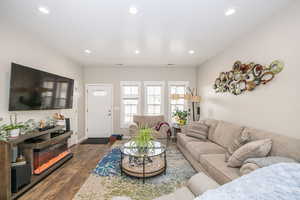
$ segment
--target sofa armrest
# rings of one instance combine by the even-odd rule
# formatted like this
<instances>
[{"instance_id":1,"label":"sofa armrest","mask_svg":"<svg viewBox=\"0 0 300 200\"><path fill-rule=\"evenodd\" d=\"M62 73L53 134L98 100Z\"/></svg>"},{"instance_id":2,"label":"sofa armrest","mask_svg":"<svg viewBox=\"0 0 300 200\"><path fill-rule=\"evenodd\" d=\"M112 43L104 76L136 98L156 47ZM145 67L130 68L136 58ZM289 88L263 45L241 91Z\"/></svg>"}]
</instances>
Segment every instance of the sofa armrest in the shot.
<instances>
[{"instance_id":1,"label":"sofa armrest","mask_svg":"<svg viewBox=\"0 0 300 200\"><path fill-rule=\"evenodd\" d=\"M211 178L206 175L202 172L199 173L195 175L190 178L187 184L187 186L195 196L198 196L202 194L208 190L214 189L219 187L220 185L215 181Z\"/></svg>"},{"instance_id":2,"label":"sofa armrest","mask_svg":"<svg viewBox=\"0 0 300 200\"><path fill-rule=\"evenodd\" d=\"M186 135L187 134L188 126L189 125L185 125L181 127L181 133Z\"/></svg>"}]
</instances>

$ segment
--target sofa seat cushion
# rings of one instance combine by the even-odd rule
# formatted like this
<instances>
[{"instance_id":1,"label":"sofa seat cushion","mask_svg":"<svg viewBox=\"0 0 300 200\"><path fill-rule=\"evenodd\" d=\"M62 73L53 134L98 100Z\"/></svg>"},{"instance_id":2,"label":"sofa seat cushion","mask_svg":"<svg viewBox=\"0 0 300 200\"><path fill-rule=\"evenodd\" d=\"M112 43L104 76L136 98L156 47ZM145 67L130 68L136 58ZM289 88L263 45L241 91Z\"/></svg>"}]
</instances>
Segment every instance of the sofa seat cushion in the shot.
<instances>
[{"instance_id":1,"label":"sofa seat cushion","mask_svg":"<svg viewBox=\"0 0 300 200\"><path fill-rule=\"evenodd\" d=\"M220 146L216 144L211 142L197 141L189 141L185 148L189 151L195 160L200 161L200 156L204 154L224 154L226 151L226 149L225 149Z\"/></svg>"},{"instance_id":2,"label":"sofa seat cushion","mask_svg":"<svg viewBox=\"0 0 300 200\"><path fill-rule=\"evenodd\" d=\"M153 200L194 200L195 198L194 194L186 187L181 187L183 188L178 189L173 193L166 195L160 197Z\"/></svg>"},{"instance_id":3,"label":"sofa seat cushion","mask_svg":"<svg viewBox=\"0 0 300 200\"><path fill-rule=\"evenodd\" d=\"M210 140L226 148L230 147L233 141L240 135L244 128L244 127L238 125L223 121L219 121L215 130L210 137L211 138Z\"/></svg>"},{"instance_id":4,"label":"sofa seat cushion","mask_svg":"<svg viewBox=\"0 0 300 200\"><path fill-rule=\"evenodd\" d=\"M177 135L177 143L179 143L182 147L186 147L186 146L189 142L196 141L202 141L198 139L193 137L186 136L185 134L179 133Z\"/></svg>"},{"instance_id":5,"label":"sofa seat cushion","mask_svg":"<svg viewBox=\"0 0 300 200\"><path fill-rule=\"evenodd\" d=\"M225 154L207 154L205 155L201 155L200 158L200 162L202 166L213 179L220 184L224 184L233 180L239 177L239 169L237 168L233 168L227 167L227 163L225 161Z\"/></svg>"}]
</instances>

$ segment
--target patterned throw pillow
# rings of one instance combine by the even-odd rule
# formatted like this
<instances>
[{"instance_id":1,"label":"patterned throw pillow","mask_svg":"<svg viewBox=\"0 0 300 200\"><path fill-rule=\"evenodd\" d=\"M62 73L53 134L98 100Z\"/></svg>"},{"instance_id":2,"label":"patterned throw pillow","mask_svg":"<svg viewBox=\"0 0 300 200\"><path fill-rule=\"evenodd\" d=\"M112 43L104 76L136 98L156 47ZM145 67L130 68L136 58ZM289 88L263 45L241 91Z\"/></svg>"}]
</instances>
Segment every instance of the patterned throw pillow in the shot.
<instances>
[{"instance_id":1,"label":"patterned throw pillow","mask_svg":"<svg viewBox=\"0 0 300 200\"><path fill-rule=\"evenodd\" d=\"M242 146L247 143L251 140L251 137L249 133L243 131L239 136L239 137L235 139L231 145L227 148L227 152L225 154L225 162L227 162L231 155L238 149Z\"/></svg>"},{"instance_id":2,"label":"patterned throw pillow","mask_svg":"<svg viewBox=\"0 0 300 200\"><path fill-rule=\"evenodd\" d=\"M259 140L247 143L234 152L228 161L228 166L231 167L241 167L244 161L249 158L257 158L266 157L269 153L271 149L272 145L272 140L270 139L262 139L264 140Z\"/></svg>"},{"instance_id":3,"label":"patterned throw pillow","mask_svg":"<svg viewBox=\"0 0 300 200\"><path fill-rule=\"evenodd\" d=\"M188 124L187 131L186 135L192 137L198 138L199 139L206 140L208 136L208 132L209 128L207 125L202 122L192 122L189 126Z\"/></svg>"}]
</instances>

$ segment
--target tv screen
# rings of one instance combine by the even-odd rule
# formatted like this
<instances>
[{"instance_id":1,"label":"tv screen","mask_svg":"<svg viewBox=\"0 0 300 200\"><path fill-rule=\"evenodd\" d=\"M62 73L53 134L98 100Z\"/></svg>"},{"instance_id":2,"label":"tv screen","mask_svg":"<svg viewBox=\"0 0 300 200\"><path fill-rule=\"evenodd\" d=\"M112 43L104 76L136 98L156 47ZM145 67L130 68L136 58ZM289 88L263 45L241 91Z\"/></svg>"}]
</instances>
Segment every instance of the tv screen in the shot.
<instances>
[{"instance_id":1,"label":"tv screen","mask_svg":"<svg viewBox=\"0 0 300 200\"><path fill-rule=\"evenodd\" d=\"M74 80L53 74L45 72L28 67L13 63L12 62L11 75L10 90L9 107L9 111L16 111L39 110L64 109L71 109L73 104L73 96Z\"/></svg>"}]
</instances>

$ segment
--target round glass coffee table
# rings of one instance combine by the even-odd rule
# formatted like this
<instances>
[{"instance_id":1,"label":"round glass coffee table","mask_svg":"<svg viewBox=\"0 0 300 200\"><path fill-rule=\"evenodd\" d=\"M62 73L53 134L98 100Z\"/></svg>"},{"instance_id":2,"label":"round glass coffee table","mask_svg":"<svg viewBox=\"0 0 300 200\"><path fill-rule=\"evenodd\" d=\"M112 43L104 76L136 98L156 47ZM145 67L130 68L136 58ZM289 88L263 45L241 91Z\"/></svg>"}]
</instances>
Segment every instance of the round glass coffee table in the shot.
<instances>
[{"instance_id":1,"label":"round glass coffee table","mask_svg":"<svg viewBox=\"0 0 300 200\"><path fill-rule=\"evenodd\" d=\"M155 141L152 141L148 148L143 150L137 147L136 143L134 141L130 141L126 143L121 147L121 161L120 163L121 175L124 173L130 176L141 178L143 178L143 183L145 182L145 178L154 176L158 175L162 173L166 173L167 164L166 155L166 147L159 142Z\"/></svg>"}]
</instances>

